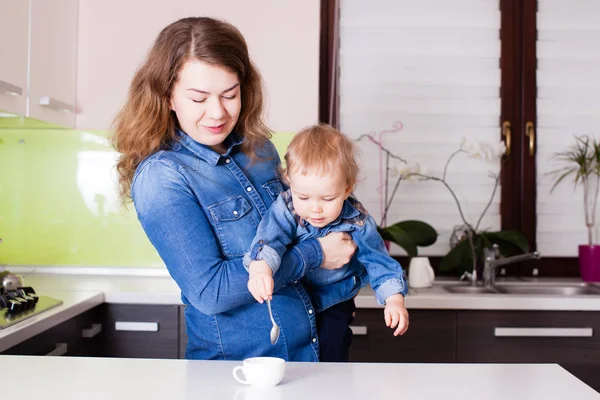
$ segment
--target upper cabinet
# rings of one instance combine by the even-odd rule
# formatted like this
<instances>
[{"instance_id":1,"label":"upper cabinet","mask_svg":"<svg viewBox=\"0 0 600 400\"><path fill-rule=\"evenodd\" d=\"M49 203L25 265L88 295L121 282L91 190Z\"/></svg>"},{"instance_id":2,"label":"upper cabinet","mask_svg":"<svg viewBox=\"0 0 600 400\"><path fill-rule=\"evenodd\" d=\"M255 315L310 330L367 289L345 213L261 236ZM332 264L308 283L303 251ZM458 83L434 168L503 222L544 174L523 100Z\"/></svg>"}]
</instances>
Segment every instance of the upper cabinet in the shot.
<instances>
[{"instance_id":1,"label":"upper cabinet","mask_svg":"<svg viewBox=\"0 0 600 400\"><path fill-rule=\"evenodd\" d=\"M78 0L31 0L31 23L29 79L29 117L66 127L75 127L76 84L78 9Z\"/></svg>"},{"instance_id":2,"label":"upper cabinet","mask_svg":"<svg viewBox=\"0 0 600 400\"><path fill-rule=\"evenodd\" d=\"M27 85L28 25L29 9L29 1L0 0L0 60L0 105L0 110L21 115L26 115Z\"/></svg>"},{"instance_id":3,"label":"upper cabinet","mask_svg":"<svg viewBox=\"0 0 600 400\"><path fill-rule=\"evenodd\" d=\"M78 0L32 0L26 1L0 0L0 52L3 62L0 63L0 109L9 112L65 127L75 127L75 121L78 12Z\"/></svg>"}]
</instances>

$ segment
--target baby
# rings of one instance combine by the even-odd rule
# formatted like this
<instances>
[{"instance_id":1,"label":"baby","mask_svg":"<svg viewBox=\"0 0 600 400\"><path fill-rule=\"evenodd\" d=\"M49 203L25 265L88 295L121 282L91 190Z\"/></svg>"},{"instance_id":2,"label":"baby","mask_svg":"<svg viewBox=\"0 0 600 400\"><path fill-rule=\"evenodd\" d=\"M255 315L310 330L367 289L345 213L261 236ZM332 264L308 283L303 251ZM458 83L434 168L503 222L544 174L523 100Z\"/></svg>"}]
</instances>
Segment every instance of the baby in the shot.
<instances>
[{"instance_id":1,"label":"baby","mask_svg":"<svg viewBox=\"0 0 600 400\"><path fill-rule=\"evenodd\" d=\"M356 158L356 148L354 142L337 130L327 125L316 125L303 130L295 135L285 154L286 168L281 171L282 179L289 185L289 189L281 193L261 221L249 252L244 255L244 264L249 272L248 288L259 303L272 298L273 286L273 275L280 268L281 258L289 245L311 238L324 236L331 232L347 232L356 243L357 250L350 263L337 270L318 268L306 272L304 282L312 295L317 314L317 327L321 350L321 361L347 361L352 334L349 328L355 308L353 299L360 289L370 282L379 304L385 304L384 317L386 325L394 330L395 336L405 333L408 327L408 313L404 304L407 287L404 270L388 253L373 218L351 194L355 186L359 170Z\"/></svg>"}]
</instances>

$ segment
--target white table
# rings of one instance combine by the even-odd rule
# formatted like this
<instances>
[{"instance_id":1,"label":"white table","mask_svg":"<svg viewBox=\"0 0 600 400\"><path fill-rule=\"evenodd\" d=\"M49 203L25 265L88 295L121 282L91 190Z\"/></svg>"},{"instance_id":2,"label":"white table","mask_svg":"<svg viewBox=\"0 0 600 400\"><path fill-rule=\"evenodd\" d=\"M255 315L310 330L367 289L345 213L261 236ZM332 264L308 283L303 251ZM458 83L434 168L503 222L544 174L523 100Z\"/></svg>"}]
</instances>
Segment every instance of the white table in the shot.
<instances>
[{"instance_id":1,"label":"white table","mask_svg":"<svg viewBox=\"0 0 600 400\"><path fill-rule=\"evenodd\" d=\"M25 395L29 399L91 400L120 399L144 400L149 399L187 399L192 400L211 399L312 400L324 399L333 400L407 400L412 399L509 400L599 400L600 395L556 364L371 364L351 363L345 364L287 363L285 379L277 387L259 390L239 384L232 376L233 367L242 363L231 361L201 361L54 357L0 356L2 371L0 379L8 393Z\"/></svg>"}]
</instances>

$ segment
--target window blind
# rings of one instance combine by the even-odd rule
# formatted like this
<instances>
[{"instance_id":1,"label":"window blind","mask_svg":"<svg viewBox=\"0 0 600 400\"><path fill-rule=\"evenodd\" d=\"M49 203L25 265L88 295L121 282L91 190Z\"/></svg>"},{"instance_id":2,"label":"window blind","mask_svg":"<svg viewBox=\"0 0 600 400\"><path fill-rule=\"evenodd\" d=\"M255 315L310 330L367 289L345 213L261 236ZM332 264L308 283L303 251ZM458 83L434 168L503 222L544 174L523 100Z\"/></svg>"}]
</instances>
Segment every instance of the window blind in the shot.
<instances>
[{"instance_id":1,"label":"window blind","mask_svg":"<svg viewBox=\"0 0 600 400\"><path fill-rule=\"evenodd\" d=\"M547 173L561 166L553 160L553 153L565 151L574 141L574 135L600 136L600 52L597 45L600 40L600 2L580 0L566 1L552 0L538 0L537 27L538 32L537 51L537 149L536 160L537 182L537 247L544 256L577 256L579 244L587 244L587 237L583 207L583 187L573 187L572 178L564 181L550 194L554 179Z\"/></svg>"},{"instance_id":2,"label":"window blind","mask_svg":"<svg viewBox=\"0 0 600 400\"><path fill-rule=\"evenodd\" d=\"M498 1L480 0L423 0L418 2L405 0L377 0L368 3L360 0L341 0L339 12L339 72L338 77L340 129L354 139L370 133L387 149L412 165L418 163L428 174L441 177L446 160L459 146L463 137L470 141L498 142L500 129L500 10ZM403 182L399 185L397 193L387 213L387 225L410 218L429 222L440 234L436 245L419 250L421 255L445 255L450 248L449 239L454 227L461 224L458 210L448 190L437 181ZM489 163L459 155L451 162L446 178L458 196L468 220L474 224L491 197L495 181L488 176L489 171L499 173L499 161ZM378 146L369 140L358 141L362 156L362 175L355 194L380 224L385 208L385 158ZM500 229L500 187L481 225L482 229ZM393 190L398 176L392 173L387 186L388 196ZM402 164L394 160L389 167L394 171L402 168ZM394 245L390 253L400 255L405 253Z\"/></svg>"}]
</instances>

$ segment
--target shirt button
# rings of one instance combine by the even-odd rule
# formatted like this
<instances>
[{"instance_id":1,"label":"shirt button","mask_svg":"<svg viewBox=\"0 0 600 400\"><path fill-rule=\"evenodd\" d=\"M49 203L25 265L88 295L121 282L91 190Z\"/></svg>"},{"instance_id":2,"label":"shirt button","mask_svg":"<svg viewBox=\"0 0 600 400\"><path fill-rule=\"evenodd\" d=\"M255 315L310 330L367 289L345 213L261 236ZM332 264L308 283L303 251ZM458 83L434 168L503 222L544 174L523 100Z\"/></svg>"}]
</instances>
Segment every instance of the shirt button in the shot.
<instances>
[{"instance_id":1,"label":"shirt button","mask_svg":"<svg viewBox=\"0 0 600 400\"><path fill-rule=\"evenodd\" d=\"M238 215L238 211L234 210L233 213L234 215Z\"/></svg>"},{"instance_id":2,"label":"shirt button","mask_svg":"<svg viewBox=\"0 0 600 400\"><path fill-rule=\"evenodd\" d=\"M251 192L252 191L252 187L248 187L246 188L247 192Z\"/></svg>"},{"instance_id":3,"label":"shirt button","mask_svg":"<svg viewBox=\"0 0 600 400\"><path fill-rule=\"evenodd\" d=\"M308 313L312 315L313 314L313 310L311 308L310 310L309 308Z\"/></svg>"},{"instance_id":4,"label":"shirt button","mask_svg":"<svg viewBox=\"0 0 600 400\"><path fill-rule=\"evenodd\" d=\"M317 339L315 338L313 338L312 341L314 343L316 343Z\"/></svg>"},{"instance_id":5,"label":"shirt button","mask_svg":"<svg viewBox=\"0 0 600 400\"><path fill-rule=\"evenodd\" d=\"M230 163L230 159L228 157L226 160L225 158L225 163L228 164Z\"/></svg>"}]
</instances>

